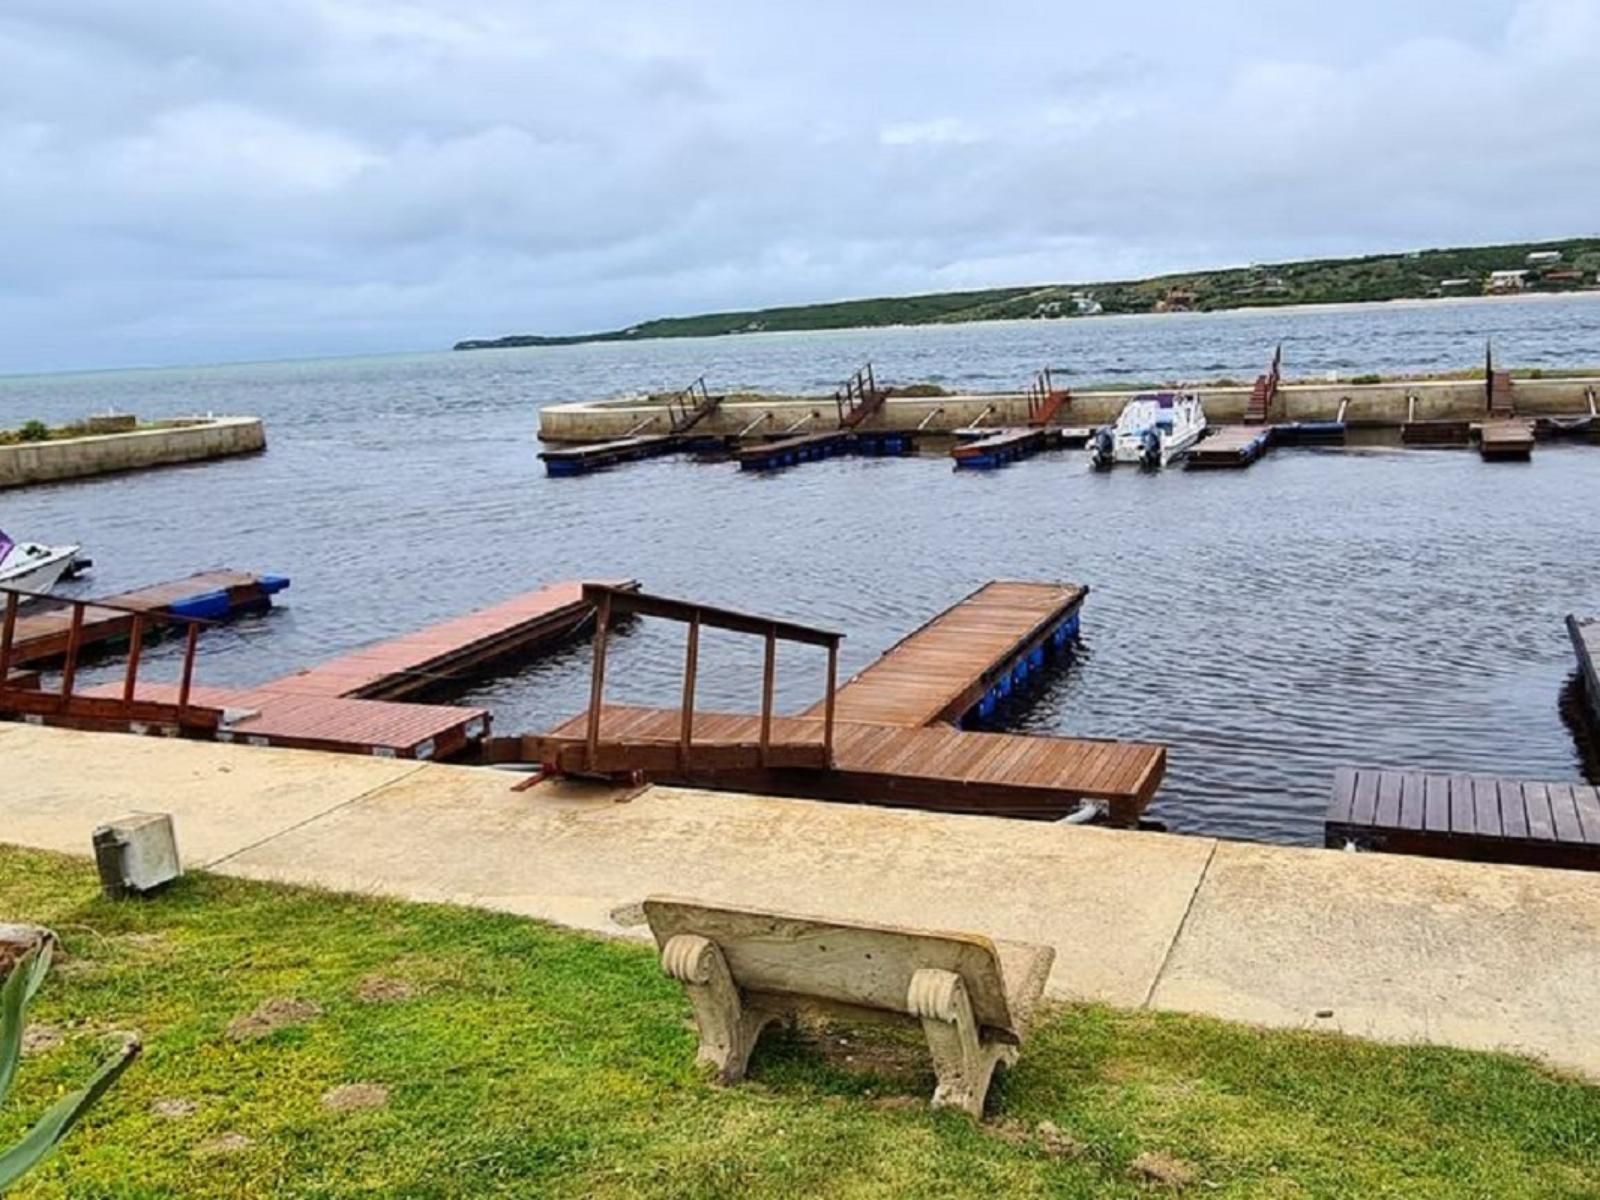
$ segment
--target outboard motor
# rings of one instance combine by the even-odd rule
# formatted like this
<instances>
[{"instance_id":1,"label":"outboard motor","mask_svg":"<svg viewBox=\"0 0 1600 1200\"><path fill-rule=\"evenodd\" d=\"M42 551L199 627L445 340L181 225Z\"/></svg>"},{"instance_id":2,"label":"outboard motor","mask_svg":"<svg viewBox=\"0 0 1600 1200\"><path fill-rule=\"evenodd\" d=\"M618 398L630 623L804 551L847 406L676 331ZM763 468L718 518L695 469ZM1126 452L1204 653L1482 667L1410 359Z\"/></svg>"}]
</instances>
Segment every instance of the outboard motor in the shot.
<instances>
[{"instance_id":1,"label":"outboard motor","mask_svg":"<svg viewBox=\"0 0 1600 1200\"><path fill-rule=\"evenodd\" d=\"M1141 436L1140 463L1143 468L1148 470L1160 468L1161 463L1161 445L1159 435L1154 429L1145 429Z\"/></svg>"},{"instance_id":2,"label":"outboard motor","mask_svg":"<svg viewBox=\"0 0 1600 1200\"><path fill-rule=\"evenodd\" d=\"M1105 469L1110 467L1114 460L1114 436L1110 428L1102 427L1096 432L1091 453L1092 465L1098 469Z\"/></svg>"}]
</instances>

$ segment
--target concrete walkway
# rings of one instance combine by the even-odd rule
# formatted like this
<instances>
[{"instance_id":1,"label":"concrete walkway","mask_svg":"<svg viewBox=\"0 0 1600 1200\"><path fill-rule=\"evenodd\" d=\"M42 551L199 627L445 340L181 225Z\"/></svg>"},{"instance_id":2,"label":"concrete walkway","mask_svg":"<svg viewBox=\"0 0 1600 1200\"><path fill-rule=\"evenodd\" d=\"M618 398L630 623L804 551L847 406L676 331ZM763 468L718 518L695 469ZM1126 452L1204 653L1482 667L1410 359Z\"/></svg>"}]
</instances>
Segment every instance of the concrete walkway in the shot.
<instances>
[{"instance_id":1,"label":"concrete walkway","mask_svg":"<svg viewBox=\"0 0 1600 1200\"><path fill-rule=\"evenodd\" d=\"M83 854L96 824L135 809L173 812L187 864L231 875L482 906L617 936L646 937L637 903L652 892L964 931L1055 945L1053 996L1200 1013L1276 1026L1334 1029L1378 1039L1521 1051L1600 1079L1600 875L1313 850L662 788L620 803L613 792L562 783L513 792L514 777L479 769L1 725L0 841Z\"/></svg>"}]
</instances>

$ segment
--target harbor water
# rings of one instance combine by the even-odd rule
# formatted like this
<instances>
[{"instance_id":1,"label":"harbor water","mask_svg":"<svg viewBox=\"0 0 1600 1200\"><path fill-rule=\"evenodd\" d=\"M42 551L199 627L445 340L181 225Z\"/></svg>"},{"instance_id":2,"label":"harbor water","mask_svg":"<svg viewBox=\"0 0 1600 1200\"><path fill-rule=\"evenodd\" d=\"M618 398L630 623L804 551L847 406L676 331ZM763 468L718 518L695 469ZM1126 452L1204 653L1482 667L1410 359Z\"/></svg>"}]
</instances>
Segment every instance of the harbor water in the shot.
<instances>
[{"instance_id":1,"label":"harbor water","mask_svg":"<svg viewBox=\"0 0 1600 1200\"><path fill-rule=\"evenodd\" d=\"M224 565L292 576L280 610L206 636L197 681L251 684L560 578L639 578L650 590L799 620L845 632L842 669L856 671L910 630L990 578L1062 579L1089 584L1079 655L1006 717L1013 730L1158 741L1170 746L1168 777L1149 815L1175 829L1283 842L1316 842L1333 768L1351 762L1561 779L1596 779L1593 755L1573 704L1566 612L1600 612L1600 449L1541 444L1531 464L1484 464L1471 452L1280 449L1246 472L1094 475L1081 452L1050 453L994 473L956 472L947 457L830 460L767 476L671 457L577 479L547 479L536 459L537 408L547 403L682 386L703 372L713 390L826 391L870 357L881 382L936 382L954 390L1019 389L1045 364L1071 386L1255 376L1281 339L1289 376L1473 370L1489 336L1506 367L1600 366L1600 301L1576 299L912 328L0 379L0 425L69 420L113 408L151 417L210 411L265 417L270 449L255 457L0 493L0 527L21 538L82 542L98 564L78 590L95 595ZM541 729L581 709L587 698L589 653L580 643L460 693L493 709L499 733ZM676 704L683 629L645 621L613 642L609 699ZM701 704L752 707L759 702L761 645L753 640L707 636L701 651ZM821 695L823 659L798 652L780 659L778 698L791 711ZM175 673L174 645L148 657L150 676Z\"/></svg>"}]
</instances>

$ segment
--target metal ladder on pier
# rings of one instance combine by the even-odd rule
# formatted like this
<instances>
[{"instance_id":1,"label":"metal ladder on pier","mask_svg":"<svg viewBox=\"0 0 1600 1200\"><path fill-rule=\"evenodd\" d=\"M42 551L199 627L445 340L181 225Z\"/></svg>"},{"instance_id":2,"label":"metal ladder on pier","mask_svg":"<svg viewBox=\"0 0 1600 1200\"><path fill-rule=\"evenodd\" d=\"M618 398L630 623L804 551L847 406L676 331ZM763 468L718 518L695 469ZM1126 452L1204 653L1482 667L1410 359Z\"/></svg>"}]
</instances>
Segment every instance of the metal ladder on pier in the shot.
<instances>
[{"instance_id":1,"label":"metal ladder on pier","mask_svg":"<svg viewBox=\"0 0 1600 1200\"><path fill-rule=\"evenodd\" d=\"M1486 341L1485 373L1486 407L1491 419L1512 419L1515 415L1512 378L1509 372L1495 370L1491 342Z\"/></svg>"},{"instance_id":2,"label":"metal ladder on pier","mask_svg":"<svg viewBox=\"0 0 1600 1200\"><path fill-rule=\"evenodd\" d=\"M669 397L667 404L670 427L673 435L681 435L690 431L705 418L716 412L720 406L724 397L710 395L702 375L683 390Z\"/></svg>"}]
</instances>

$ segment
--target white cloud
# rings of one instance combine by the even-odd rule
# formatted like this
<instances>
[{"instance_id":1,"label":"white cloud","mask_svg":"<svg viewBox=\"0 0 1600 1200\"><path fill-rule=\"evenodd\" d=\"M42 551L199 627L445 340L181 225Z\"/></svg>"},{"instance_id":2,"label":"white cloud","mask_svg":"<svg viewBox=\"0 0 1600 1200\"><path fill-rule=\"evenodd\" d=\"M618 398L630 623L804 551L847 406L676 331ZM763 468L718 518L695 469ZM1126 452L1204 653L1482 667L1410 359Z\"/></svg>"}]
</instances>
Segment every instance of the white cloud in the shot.
<instances>
[{"instance_id":1,"label":"white cloud","mask_svg":"<svg viewBox=\"0 0 1600 1200\"><path fill-rule=\"evenodd\" d=\"M439 346L465 335L610 327L665 313L922 289L1122 276L1160 269L1429 244L1592 232L1600 174L1600 96L1588 69L1600 40L1600 0L1365 0L1289 10L1257 0L1083 8L998 0L986 6L860 6L837 0L757 5L711 0L680 6L505 0L282 0L270 5L224 5L204 0L8 0L0 20L0 369Z\"/></svg>"}]
</instances>

